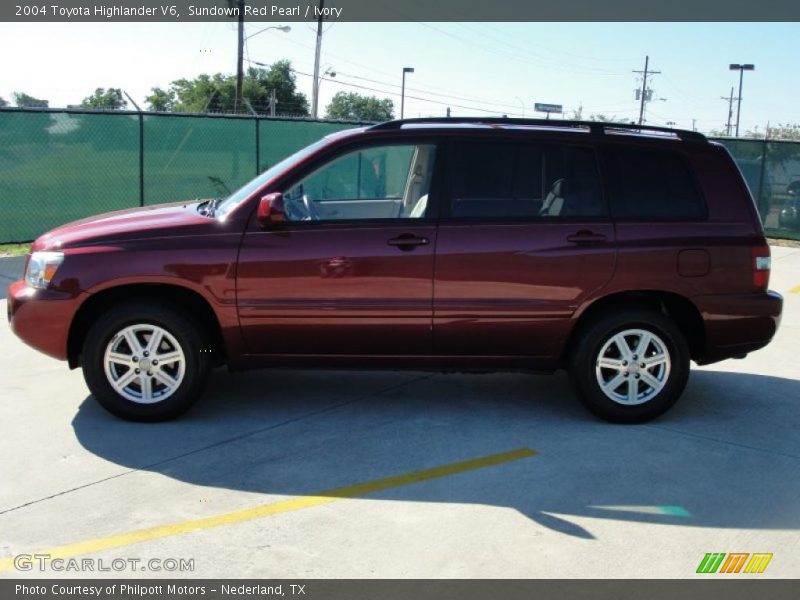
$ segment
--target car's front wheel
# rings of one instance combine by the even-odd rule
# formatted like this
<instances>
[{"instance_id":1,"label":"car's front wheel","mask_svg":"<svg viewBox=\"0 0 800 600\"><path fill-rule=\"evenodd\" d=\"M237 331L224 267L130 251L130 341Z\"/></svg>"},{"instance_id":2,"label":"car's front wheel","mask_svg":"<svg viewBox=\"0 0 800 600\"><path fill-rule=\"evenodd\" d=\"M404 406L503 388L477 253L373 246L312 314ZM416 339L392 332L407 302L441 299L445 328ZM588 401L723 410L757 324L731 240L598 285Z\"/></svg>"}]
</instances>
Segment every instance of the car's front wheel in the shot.
<instances>
[{"instance_id":1,"label":"car's front wheel","mask_svg":"<svg viewBox=\"0 0 800 600\"><path fill-rule=\"evenodd\" d=\"M594 413L609 421L630 423L643 422L661 415L677 401L686 386L689 372L689 352L684 336L671 320L661 313L637 309L626 311L614 311L600 318L583 331L571 357L570 372L581 399Z\"/></svg>"},{"instance_id":2,"label":"car's front wheel","mask_svg":"<svg viewBox=\"0 0 800 600\"><path fill-rule=\"evenodd\" d=\"M189 409L201 395L210 365L202 331L176 309L149 302L133 302L110 310L99 317L88 331L83 348L83 371L86 382L98 402L111 413L128 420L145 421L156 421L174 418Z\"/></svg>"}]
</instances>

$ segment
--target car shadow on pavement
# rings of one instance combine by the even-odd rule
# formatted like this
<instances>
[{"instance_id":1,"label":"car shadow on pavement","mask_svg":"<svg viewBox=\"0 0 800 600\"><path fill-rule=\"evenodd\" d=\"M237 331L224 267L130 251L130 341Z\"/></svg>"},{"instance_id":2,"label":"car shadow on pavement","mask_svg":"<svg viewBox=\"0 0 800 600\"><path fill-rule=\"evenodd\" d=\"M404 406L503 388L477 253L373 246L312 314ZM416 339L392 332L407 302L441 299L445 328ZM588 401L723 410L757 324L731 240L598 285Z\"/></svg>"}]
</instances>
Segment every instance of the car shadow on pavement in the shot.
<instances>
[{"instance_id":1,"label":"car shadow on pavement","mask_svg":"<svg viewBox=\"0 0 800 600\"><path fill-rule=\"evenodd\" d=\"M532 448L538 455L508 463L379 492L365 497L412 502L479 504L514 508L542 527L578 538L593 539L591 518L703 527L754 529L796 529L800 527L800 439L796 429L800 416L800 380L702 369L694 370L683 398L667 415L649 424L633 426L610 425L594 418L577 403L565 375L490 374L484 375L371 372L267 371L230 375L221 370L213 373L205 399L181 420L154 425L123 422L104 412L90 396L82 403L72 423L78 440L89 452L130 469L148 471L200 486L293 497L522 448Z\"/></svg>"}]
</instances>

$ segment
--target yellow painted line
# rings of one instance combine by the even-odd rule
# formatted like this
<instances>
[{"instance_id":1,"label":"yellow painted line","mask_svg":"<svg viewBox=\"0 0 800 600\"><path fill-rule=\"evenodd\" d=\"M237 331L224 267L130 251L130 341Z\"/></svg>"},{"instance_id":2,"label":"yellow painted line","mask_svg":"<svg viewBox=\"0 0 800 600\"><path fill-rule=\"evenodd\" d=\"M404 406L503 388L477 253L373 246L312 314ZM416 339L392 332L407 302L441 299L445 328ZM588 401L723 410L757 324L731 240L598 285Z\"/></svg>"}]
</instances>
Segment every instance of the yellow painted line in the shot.
<instances>
[{"instance_id":1,"label":"yellow painted line","mask_svg":"<svg viewBox=\"0 0 800 600\"><path fill-rule=\"evenodd\" d=\"M536 452L528 448L521 448L512 451L490 455L465 461L407 473L382 479L364 482L320 492L316 495L304 496L216 515L121 533L105 537L65 545L37 552L41 554L49 554L51 558L69 558L80 555L93 553L156 539L253 520L288 512L295 511L350 498L484 468L535 456ZM13 557L0 558L0 572L13 569Z\"/></svg>"},{"instance_id":2,"label":"yellow painted line","mask_svg":"<svg viewBox=\"0 0 800 600\"><path fill-rule=\"evenodd\" d=\"M800 285L796 286L790 290L789 291L790 294L796 294L800 293Z\"/></svg>"}]
</instances>

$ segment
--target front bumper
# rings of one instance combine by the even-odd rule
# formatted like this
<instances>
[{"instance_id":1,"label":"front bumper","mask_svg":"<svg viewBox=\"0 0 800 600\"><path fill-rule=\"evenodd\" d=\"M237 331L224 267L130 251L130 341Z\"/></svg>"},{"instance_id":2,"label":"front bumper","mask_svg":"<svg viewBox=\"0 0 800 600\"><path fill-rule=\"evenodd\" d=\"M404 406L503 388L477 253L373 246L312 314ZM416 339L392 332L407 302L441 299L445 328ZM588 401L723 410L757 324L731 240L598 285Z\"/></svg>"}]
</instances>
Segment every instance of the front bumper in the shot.
<instances>
[{"instance_id":1,"label":"front bumper","mask_svg":"<svg viewBox=\"0 0 800 600\"><path fill-rule=\"evenodd\" d=\"M706 351L696 360L698 364L707 364L739 356L763 348L772 340L780 324L782 314L783 298L779 293L771 291L761 293L707 295L693 298L703 317L706 327Z\"/></svg>"},{"instance_id":2,"label":"front bumper","mask_svg":"<svg viewBox=\"0 0 800 600\"><path fill-rule=\"evenodd\" d=\"M27 344L51 357L61 360L67 360L69 330L75 314L83 299L84 293L71 293L46 289L32 289L23 281L18 281L11 284L8 289L7 313L9 324L13 332Z\"/></svg>"}]
</instances>

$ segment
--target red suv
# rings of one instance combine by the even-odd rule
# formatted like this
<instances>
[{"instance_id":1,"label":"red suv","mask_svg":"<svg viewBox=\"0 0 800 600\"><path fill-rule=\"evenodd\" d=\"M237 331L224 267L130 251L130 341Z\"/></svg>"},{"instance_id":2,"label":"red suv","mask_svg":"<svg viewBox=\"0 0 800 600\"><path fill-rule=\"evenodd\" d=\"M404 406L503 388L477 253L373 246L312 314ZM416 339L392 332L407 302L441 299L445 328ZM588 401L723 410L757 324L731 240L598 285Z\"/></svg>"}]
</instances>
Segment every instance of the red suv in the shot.
<instances>
[{"instance_id":1,"label":"red suv","mask_svg":"<svg viewBox=\"0 0 800 600\"><path fill-rule=\"evenodd\" d=\"M579 395L593 412L612 421L639 422L659 416L679 398L687 382L690 359L701 365L746 354L768 344L780 323L782 296L768 290L770 253L753 200L732 158L723 147L694 132L614 124L503 119L411 119L333 134L280 162L225 199L166 204L111 213L65 225L35 240L23 279L10 286L8 312L12 328L27 344L83 370L90 391L105 408L122 418L153 421L176 417L198 400L211 367L329 367L549 371L568 367Z\"/></svg>"}]
</instances>

